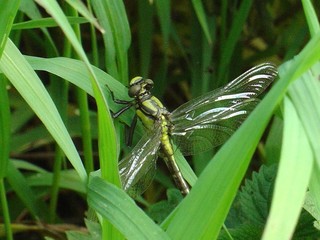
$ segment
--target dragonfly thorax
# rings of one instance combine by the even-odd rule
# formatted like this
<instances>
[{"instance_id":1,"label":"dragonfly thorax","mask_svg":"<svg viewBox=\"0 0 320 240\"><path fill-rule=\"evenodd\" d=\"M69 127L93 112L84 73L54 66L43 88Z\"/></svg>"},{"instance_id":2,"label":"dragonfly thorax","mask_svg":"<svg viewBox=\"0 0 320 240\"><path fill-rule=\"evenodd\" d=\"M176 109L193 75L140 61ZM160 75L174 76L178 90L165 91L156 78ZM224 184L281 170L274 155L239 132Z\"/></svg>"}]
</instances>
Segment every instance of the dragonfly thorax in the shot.
<instances>
[{"instance_id":1,"label":"dragonfly thorax","mask_svg":"<svg viewBox=\"0 0 320 240\"><path fill-rule=\"evenodd\" d=\"M141 77L134 77L130 82L129 93L128 91L129 96L135 99L135 103L136 113L144 125L147 129L152 130L155 122L163 122L163 119L169 120L168 115L170 114L167 110L163 105L159 99L152 95L150 91L153 87L154 83L151 79L145 79Z\"/></svg>"}]
</instances>

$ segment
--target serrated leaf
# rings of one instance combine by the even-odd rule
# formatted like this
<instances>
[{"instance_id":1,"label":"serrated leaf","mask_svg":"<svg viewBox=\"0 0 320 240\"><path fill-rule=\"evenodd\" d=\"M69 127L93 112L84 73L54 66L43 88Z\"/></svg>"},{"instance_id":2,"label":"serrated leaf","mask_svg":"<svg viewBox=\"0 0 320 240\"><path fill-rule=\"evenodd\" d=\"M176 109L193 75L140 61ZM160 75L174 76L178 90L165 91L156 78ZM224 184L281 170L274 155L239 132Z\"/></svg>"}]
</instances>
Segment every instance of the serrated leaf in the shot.
<instances>
[{"instance_id":1,"label":"serrated leaf","mask_svg":"<svg viewBox=\"0 0 320 240\"><path fill-rule=\"evenodd\" d=\"M304 208L307 211L316 219L315 223L315 227L316 227L320 230L319 226L320 222L320 212L318 208L317 207L317 203L316 205L315 200L314 198L310 192L307 192L305 199Z\"/></svg>"},{"instance_id":2,"label":"serrated leaf","mask_svg":"<svg viewBox=\"0 0 320 240\"><path fill-rule=\"evenodd\" d=\"M167 192L167 198L169 199L160 201L153 205L149 207L148 212L148 214L155 222L160 223L171 213L176 206L180 203L183 198L179 190L175 189L168 189Z\"/></svg>"},{"instance_id":3,"label":"serrated leaf","mask_svg":"<svg viewBox=\"0 0 320 240\"><path fill-rule=\"evenodd\" d=\"M252 180L247 180L239 195L240 195L240 202L243 213L250 222L255 224L259 223L260 224L264 224L266 220L268 213L270 200L272 196L272 190L274 181L276 174L276 165L269 166L271 167L262 166L258 173L253 173L253 177Z\"/></svg>"},{"instance_id":4,"label":"serrated leaf","mask_svg":"<svg viewBox=\"0 0 320 240\"><path fill-rule=\"evenodd\" d=\"M293 236L292 239L295 240L308 239L306 240L313 239L319 239L320 235L320 231L314 226L314 219L308 212L303 210L301 214L300 213L299 221L296 228Z\"/></svg>"},{"instance_id":5,"label":"serrated leaf","mask_svg":"<svg viewBox=\"0 0 320 240\"><path fill-rule=\"evenodd\" d=\"M98 240L102 239L101 232L101 226L96 222L95 222L85 219L85 223L87 227L88 231L88 232L70 231L67 232L67 239L70 240Z\"/></svg>"},{"instance_id":6,"label":"serrated leaf","mask_svg":"<svg viewBox=\"0 0 320 240\"><path fill-rule=\"evenodd\" d=\"M246 224L242 224L241 226L236 229L228 229L228 230L231 235L233 240L244 240L242 239L249 240L255 240L260 239L263 229L263 225ZM228 234L224 231L223 231L219 237L218 239L221 240L230 240L230 238Z\"/></svg>"}]
</instances>

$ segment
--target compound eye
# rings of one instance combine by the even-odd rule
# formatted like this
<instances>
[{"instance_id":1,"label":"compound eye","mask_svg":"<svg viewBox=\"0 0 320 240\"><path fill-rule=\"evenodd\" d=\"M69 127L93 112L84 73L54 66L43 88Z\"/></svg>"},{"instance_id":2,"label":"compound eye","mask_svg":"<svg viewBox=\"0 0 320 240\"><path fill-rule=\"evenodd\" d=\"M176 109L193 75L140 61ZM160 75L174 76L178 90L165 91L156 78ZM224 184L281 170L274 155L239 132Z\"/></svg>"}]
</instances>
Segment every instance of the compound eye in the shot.
<instances>
[{"instance_id":1,"label":"compound eye","mask_svg":"<svg viewBox=\"0 0 320 240\"><path fill-rule=\"evenodd\" d=\"M151 79L147 79L145 80L146 86L144 87L148 90L152 89L154 85L154 83Z\"/></svg>"},{"instance_id":2,"label":"compound eye","mask_svg":"<svg viewBox=\"0 0 320 240\"><path fill-rule=\"evenodd\" d=\"M138 77L133 77L135 78L131 79L130 84L130 86L137 85L137 84L141 84L144 80L141 76L136 76Z\"/></svg>"},{"instance_id":3,"label":"compound eye","mask_svg":"<svg viewBox=\"0 0 320 240\"><path fill-rule=\"evenodd\" d=\"M134 85L130 86L128 93L128 94L131 98L135 98L133 97L137 96L141 89L141 85Z\"/></svg>"}]
</instances>

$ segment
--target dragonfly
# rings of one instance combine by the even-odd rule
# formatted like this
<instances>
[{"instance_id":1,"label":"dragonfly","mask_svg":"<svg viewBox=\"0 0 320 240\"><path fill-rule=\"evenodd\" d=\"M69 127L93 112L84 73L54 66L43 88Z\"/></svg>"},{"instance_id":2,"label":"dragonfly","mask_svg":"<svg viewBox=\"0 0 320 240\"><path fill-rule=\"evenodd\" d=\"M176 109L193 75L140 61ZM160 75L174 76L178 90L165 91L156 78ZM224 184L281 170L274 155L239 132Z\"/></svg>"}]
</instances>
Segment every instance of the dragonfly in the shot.
<instances>
[{"instance_id":1,"label":"dragonfly","mask_svg":"<svg viewBox=\"0 0 320 240\"><path fill-rule=\"evenodd\" d=\"M123 188L130 196L135 197L143 193L148 187L153 179L156 169L156 164L158 157L162 158L166 164L176 185L183 195L187 195L190 190L190 186L183 177L179 167L175 161L173 142L185 156L192 155L212 149L217 146L222 144L234 133L259 102L258 96L265 91L278 75L277 67L271 63L263 63L250 69L229 83L225 86L212 91L191 100L183 104L170 113L163 105L160 100L151 94L151 90L154 85L153 81L139 76L132 79L129 86L128 94L132 101L117 100L111 93L114 102L126 105L112 116L117 117L130 108L135 107L136 115L141 121L145 128L146 132L129 154L122 159L119 163L119 170Z\"/></svg>"}]
</instances>

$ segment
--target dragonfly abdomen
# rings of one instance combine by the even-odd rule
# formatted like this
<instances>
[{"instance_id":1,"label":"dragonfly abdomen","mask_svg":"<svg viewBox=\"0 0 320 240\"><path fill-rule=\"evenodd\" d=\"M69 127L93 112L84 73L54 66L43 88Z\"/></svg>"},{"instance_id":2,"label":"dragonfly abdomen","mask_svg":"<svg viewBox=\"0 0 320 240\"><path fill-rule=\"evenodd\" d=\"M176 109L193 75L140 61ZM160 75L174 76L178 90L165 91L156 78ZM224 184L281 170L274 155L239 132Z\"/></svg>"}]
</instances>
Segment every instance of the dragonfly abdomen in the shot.
<instances>
[{"instance_id":1,"label":"dragonfly abdomen","mask_svg":"<svg viewBox=\"0 0 320 240\"><path fill-rule=\"evenodd\" d=\"M174 154L172 145L169 138L168 129L168 125L170 125L168 121L164 115L162 115L160 119L161 119L162 134L161 135L161 155L160 155L164 160L172 176L175 183L183 195L187 195L190 191L189 186L184 179L178 166L174 158Z\"/></svg>"}]
</instances>

